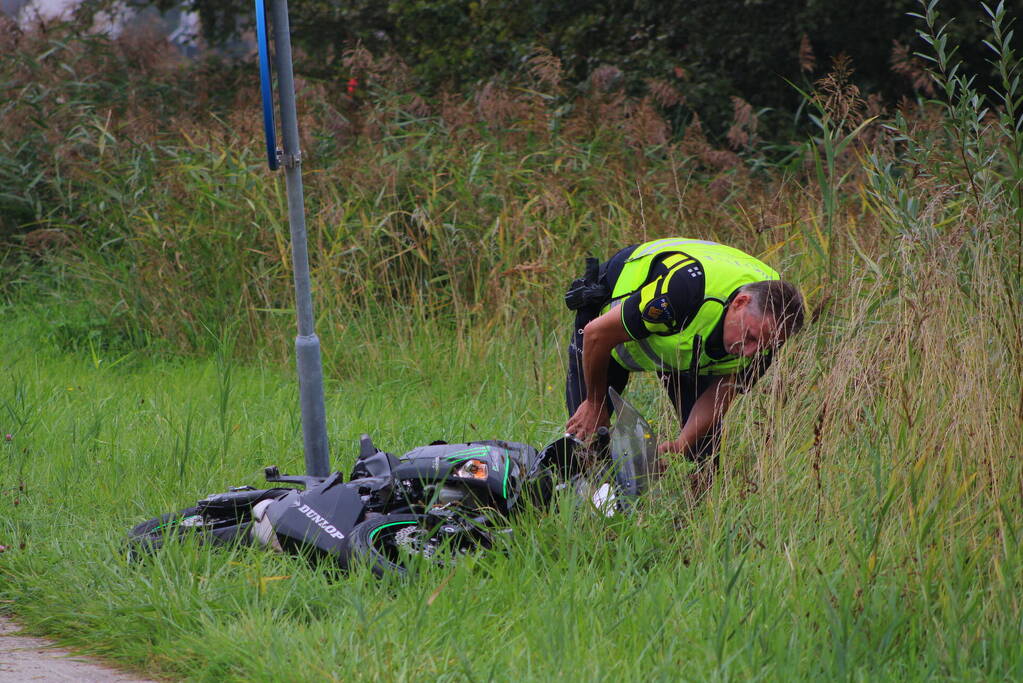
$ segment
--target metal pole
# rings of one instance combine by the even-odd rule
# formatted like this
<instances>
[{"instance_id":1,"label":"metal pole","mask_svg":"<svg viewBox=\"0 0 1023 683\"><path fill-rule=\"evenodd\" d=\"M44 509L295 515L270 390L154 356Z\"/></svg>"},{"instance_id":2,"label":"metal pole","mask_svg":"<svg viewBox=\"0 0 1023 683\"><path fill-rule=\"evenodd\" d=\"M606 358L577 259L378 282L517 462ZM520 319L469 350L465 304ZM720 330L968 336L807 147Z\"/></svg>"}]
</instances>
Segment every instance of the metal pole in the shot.
<instances>
[{"instance_id":1,"label":"metal pole","mask_svg":"<svg viewBox=\"0 0 1023 683\"><path fill-rule=\"evenodd\" d=\"M326 476L330 470L326 423L320 343L315 333L309 270L298 128L293 75L287 0L271 0L271 5L280 106L283 153L281 162L285 169L295 288L298 335L295 342L305 456L307 474L313 476Z\"/></svg>"}]
</instances>

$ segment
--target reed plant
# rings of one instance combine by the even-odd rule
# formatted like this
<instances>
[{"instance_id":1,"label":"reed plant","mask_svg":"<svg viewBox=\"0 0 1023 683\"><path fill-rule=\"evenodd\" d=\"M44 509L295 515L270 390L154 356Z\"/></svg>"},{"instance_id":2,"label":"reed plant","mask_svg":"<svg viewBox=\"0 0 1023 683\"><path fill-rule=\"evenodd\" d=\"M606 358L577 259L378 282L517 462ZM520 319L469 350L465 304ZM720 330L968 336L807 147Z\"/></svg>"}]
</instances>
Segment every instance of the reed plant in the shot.
<instances>
[{"instance_id":1,"label":"reed plant","mask_svg":"<svg viewBox=\"0 0 1023 683\"><path fill-rule=\"evenodd\" d=\"M360 104L330 93L323 83L303 82L300 97L308 105L303 121L309 220L318 309L337 334L344 334L354 311L397 305L418 320L445 319L462 330L486 310L487 324L517 324L519 303L550 314L548 291L578 267L582 253L606 254L628 239L686 230L729 237L730 215L716 209L721 199L759 191L735 152L713 148L695 123L680 143L670 143L655 103L675 104L681 96L664 83L650 84L655 96L635 102L624 97L609 76L565 109L554 62L535 63L532 84L490 84L474 98L447 95L431 105L402 90L403 72L394 62L356 51L349 58L378 83L373 102ZM290 273L282 180L260 169L254 82L230 110L209 109L210 99L174 92L168 105L158 98L167 88L190 86L197 75L173 77L184 67L155 60L144 69L146 78L120 76L128 47L108 42L91 63L91 38L57 26L53 35L19 36L9 68L13 95L3 118L18 139L40 139L38 151L8 150L8 157L28 159L38 182L20 195L34 199L33 220L7 227L8 237L33 268L39 260L55 272L49 282L36 281L45 295L70 298L91 309L86 318L105 321L104 337L114 333L134 344L159 339L184 352L210 350L205 327L233 321L239 331L239 349L262 347L290 325ZM75 103L44 120L25 113L53 99ZM84 83L110 81L95 99ZM104 91L123 88L120 98L106 102ZM53 129L72 129L66 140L54 138Z\"/></svg>"}]
</instances>

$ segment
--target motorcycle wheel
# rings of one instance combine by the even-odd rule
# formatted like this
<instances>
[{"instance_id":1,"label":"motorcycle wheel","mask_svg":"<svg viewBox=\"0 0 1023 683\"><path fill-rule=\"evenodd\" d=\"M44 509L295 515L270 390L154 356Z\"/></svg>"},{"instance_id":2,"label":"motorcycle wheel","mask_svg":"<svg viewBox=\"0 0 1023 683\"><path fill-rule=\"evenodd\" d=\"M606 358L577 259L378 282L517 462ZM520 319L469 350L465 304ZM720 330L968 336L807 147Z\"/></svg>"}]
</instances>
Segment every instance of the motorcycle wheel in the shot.
<instances>
[{"instance_id":1,"label":"motorcycle wheel","mask_svg":"<svg viewBox=\"0 0 1023 683\"><path fill-rule=\"evenodd\" d=\"M129 561L135 561L162 548L168 537L184 535L190 533L196 534L201 543L223 544L242 539L247 538L248 523L235 518L209 518L199 513L199 508L194 506L177 511L165 514L138 524L129 531L127 540Z\"/></svg>"},{"instance_id":2,"label":"motorcycle wheel","mask_svg":"<svg viewBox=\"0 0 1023 683\"><path fill-rule=\"evenodd\" d=\"M379 577L389 574L406 575L409 569L409 564L417 558L430 564L441 566L450 566L456 563L459 557L482 547L489 547L485 534L478 532L474 533L458 524L436 519L425 515L409 514L392 514L364 521L356 526L349 535L347 563L349 567L360 562L368 562L373 573Z\"/></svg>"}]
</instances>

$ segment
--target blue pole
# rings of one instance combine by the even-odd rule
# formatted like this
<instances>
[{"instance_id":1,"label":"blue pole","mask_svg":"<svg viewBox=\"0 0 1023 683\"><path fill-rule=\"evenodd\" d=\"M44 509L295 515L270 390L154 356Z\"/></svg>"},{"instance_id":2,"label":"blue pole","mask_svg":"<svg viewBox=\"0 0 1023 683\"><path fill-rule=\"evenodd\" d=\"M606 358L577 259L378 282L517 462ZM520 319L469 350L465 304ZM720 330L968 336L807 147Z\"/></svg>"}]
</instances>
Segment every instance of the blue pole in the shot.
<instances>
[{"instance_id":1,"label":"blue pole","mask_svg":"<svg viewBox=\"0 0 1023 683\"><path fill-rule=\"evenodd\" d=\"M266 15L265 0L255 0L257 42L263 116L268 166L271 171L279 169L279 162L277 158L277 150L273 102L271 69Z\"/></svg>"}]
</instances>

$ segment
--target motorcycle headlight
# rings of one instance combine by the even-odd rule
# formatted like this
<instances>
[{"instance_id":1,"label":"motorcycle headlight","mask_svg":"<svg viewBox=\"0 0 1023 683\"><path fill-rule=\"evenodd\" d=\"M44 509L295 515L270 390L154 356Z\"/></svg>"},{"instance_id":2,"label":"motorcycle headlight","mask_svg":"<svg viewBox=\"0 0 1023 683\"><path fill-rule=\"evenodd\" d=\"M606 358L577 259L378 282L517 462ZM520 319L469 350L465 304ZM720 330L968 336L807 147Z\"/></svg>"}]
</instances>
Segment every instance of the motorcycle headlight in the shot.
<instances>
[{"instance_id":1,"label":"motorcycle headlight","mask_svg":"<svg viewBox=\"0 0 1023 683\"><path fill-rule=\"evenodd\" d=\"M488 476L488 467L486 462L478 459L469 459L460 465L455 472L455 476L460 478L467 479L485 480Z\"/></svg>"}]
</instances>

